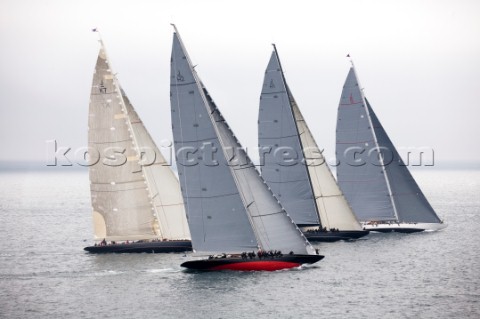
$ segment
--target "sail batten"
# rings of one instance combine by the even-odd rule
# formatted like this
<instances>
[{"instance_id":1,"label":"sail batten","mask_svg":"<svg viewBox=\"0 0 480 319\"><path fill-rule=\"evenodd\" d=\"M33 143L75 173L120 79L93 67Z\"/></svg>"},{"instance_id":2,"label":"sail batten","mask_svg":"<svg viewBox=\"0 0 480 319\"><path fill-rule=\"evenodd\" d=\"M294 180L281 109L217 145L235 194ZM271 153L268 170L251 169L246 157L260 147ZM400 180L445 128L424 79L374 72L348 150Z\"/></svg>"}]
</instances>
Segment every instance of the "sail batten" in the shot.
<instances>
[{"instance_id":1,"label":"sail batten","mask_svg":"<svg viewBox=\"0 0 480 319\"><path fill-rule=\"evenodd\" d=\"M253 164L241 146L193 68L179 35L175 31L173 42L171 76L171 97L173 129L180 179L187 208L187 212L195 251L231 252L252 249L293 251L300 253L313 253L312 248L269 190ZM217 165L207 166L202 155L197 155L200 160L199 165L188 166L188 159L184 156L178 156L182 147L188 147L196 154L202 145L198 141L214 135L208 146L217 150L216 155ZM226 193L232 194L225 202L216 197ZM211 199L215 195L215 202L210 202L207 211L203 204ZM217 229L207 226L216 219ZM196 194L196 199L192 199L192 193ZM191 141L179 143L186 140ZM183 85L178 85L180 81Z\"/></svg>"}]
</instances>

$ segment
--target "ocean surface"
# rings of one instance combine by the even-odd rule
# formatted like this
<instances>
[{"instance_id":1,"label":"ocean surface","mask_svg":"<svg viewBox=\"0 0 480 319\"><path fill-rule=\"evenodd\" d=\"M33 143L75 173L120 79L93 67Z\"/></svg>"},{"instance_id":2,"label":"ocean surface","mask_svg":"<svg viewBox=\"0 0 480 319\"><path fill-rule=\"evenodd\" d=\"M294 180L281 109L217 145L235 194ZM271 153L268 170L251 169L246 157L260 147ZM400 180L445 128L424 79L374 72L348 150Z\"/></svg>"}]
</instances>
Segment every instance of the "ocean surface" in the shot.
<instances>
[{"instance_id":1,"label":"ocean surface","mask_svg":"<svg viewBox=\"0 0 480 319\"><path fill-rule=\"evenodd\" d=\"M432 233L402 234L372 234L359 241L315 244L326 258L315 265L299 269L273 272L231 272L193 273L185 272L179 265L190 258L188 254L144 254L92 255L83 251L83 247L93 243L88 176L86 172L6 172L0 172L0 318L282 318L480 318L480 170L435 170L423 169L412 172L439 215L449 226L443 231Z\"/></svg>"}]
</instances>

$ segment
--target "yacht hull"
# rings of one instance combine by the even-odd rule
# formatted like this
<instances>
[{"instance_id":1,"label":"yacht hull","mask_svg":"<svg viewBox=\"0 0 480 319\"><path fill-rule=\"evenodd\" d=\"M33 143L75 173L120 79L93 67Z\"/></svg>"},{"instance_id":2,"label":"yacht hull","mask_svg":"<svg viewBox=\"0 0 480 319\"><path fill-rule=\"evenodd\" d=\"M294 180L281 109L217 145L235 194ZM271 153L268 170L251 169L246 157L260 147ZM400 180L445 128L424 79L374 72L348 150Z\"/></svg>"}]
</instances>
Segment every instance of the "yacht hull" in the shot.
<instances>
[{"instance_id":1,"label":"yacht hull","mask_svg":"<svg viewBox=\"0 0 480 319\"><path fill-rule=\"evenodd\" d=\"M273 271L298 267L304 264L312 264L319 261L325 257L321 255L282 255L284 256L270 257L264 257L260 259L256 257L252 259L243 259L239 257L218 258L199 260L188 261L181 264L181 266L191 270L208 271L221 271L225 270L238 271Z\"/></svg>"},{"instance_id":2,"label":"yacht hull","mask_svg":"<svg viewBox=\"0 0 480 319\"><path fill-rule=\"evenodd\" d=\"M184 241L178 240L180 241L161 241L157 242L129 243L113 244L101 246L89 246L84 248L84 250L93 253L101 254L104 253L163 253L180 252L191 251L192 249L191 241L184 240Z\"/></svg>"},{"instance_id":3,"label":"yacht hull","mask_svg":"<svg viewBox=\"0 0 480 319\"><path fill-rule=\"evenodd\" d=\"M361 230L359 231L347 231L325 232L304 232L305 237L310 241L323 242L333 242L341 240L354 240L365 236L369 234L369 230Z\"/></svg>"},{"instance_id":4,"label":"yacht hull","mask_svg":"<svg viewBox=\"0 0 480 319\"><path fill-rule=\"evenodd\" d=\"M374 232L378 232L387 233L391 232L408 233L412 233L426 231L428 232L433 231L437 231L443 229L447 227L447 225L443 223L395 223L387 224L379 223L375 224L369 223L364 223L363 225L364 229Z\"/></svg>"}]
</instances>

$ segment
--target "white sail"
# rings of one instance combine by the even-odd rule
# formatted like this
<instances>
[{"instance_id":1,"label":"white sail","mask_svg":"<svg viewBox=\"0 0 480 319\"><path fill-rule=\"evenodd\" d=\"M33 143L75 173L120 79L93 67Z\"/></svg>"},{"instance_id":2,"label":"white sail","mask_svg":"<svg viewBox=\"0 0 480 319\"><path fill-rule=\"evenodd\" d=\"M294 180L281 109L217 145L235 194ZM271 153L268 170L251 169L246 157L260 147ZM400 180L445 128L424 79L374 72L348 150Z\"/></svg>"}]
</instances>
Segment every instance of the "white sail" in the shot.
<instances>
[{"instance_id":1,"label":"white sail","mask_svg":"<svg viewBox=\"0 0 480 319\"><path fill-rule=\"evenodd\" d=\"M157 149L121 88L110 67L104 47L102 42L93 78L89 110L89 130L88 137L90 149L100 155L99 161L89 167L90 183L93 213L95 240L117 241L149 239L185 239L189 238L184 212L181 208L181 199L178 181L172 180L170 175L165 172L170 169L156 164L166 162L158 151L156 163L145 171L141 164L140 147L150 147L157 151ZM160 185L160 177L164 188L170 189L167 194L156 187ZM136 123L132 125L130 116L134 117ZM172 205L173 211L167 206Z\"/></svg>"},{"instance_id":2,"label":"white sail","mask_svg":"<svg viewBox=\"0 0 480 319\"><path fill-rule=\"evenodd\" d=\"M122 89L122 94L128 116L136 141L139 152L143 154L141 159L142 165L142 170L148 186L149 196L155 209L157 219L160 238L172 240L190 239L190 235L187 222L183 200L178 179L173 172L153 140Z\"/></svg>"},{"instance_id":3,"label":"white sail","mask_svg":"<svg viewBox=\"0 0 480 319\"><path fill-rule=\"evenodd\" d=\"M288 87L287 88L291 101L292 108L295 120L297 124L298 133L302 142L304 157L307 162L307 166L319 216L321 221L321 225L329 229L335 228L341 230L362 230L361 226L344 196L324 158L322 153L313 137L303 116Z\"/></svg>"},{"instance_id":4,"label":"white sail","mask_svg":"<svg viewBox=\"0 0 480 319\"><path fill-rule=\"evenodd\" d=\"M171 93L173 128L179 170L182 174L180 178L192 235L192 243L195 249L200 246L203 251L214 251L221 248L223 252L241 248L232 236L239 230L246 234L252 234L259 249L290 251L297 253L313 253L313 249L273 195L244 151L201 82L192 65L177 32L175 32L173 41L171 81L172 89ZM187 166L187 160L178 153L179 147L191 147L193 151L198 146L200 140L204 143L210 143L217 148L218 165L213 165L208 168L200 168L193 166ZM203 192L198 190L203 185L215 187L216 182L228 189L235 203L239 197L242 205L233 215L230 208L232 203L223 204L222 200L226 195L219 194L219 201L210 202L209 210L214 212L210 220L215 218L219 226L217 229L204 227L209 220L205 219L206 209L197 205L209 200L213 195L206 186ZM221 242L205 241L213 234L222 234L215 239ZM230 220L235 217L239 222L231 227ZM202 170L210 169L210 175L203 175ZM205 166L205 161L201 161L198 166Z\"/></svg>"},{"instance_id":5,"label":"white sail","mask_svg":"<svg viewBox=\"0 0 480 319\"><path fill-rule=\"evenodd\" d=\"M272 147L272 151L265 156L265 163L262 167L262 174L277 193L281 202L291 213L292 217L297 224L304 226L314 222L311 218L311 211L315 214L317 224L328 229L335 228L341 230L361 230L362 228L344 197L311 133L305 120L285 80L277 52L273 50L265 75L260 104L259 121L259 139L260 147ZM273 153L286 147L296 152L298 163L294 165L278 164L271 160Z\"/></svg>"}]
</instances>

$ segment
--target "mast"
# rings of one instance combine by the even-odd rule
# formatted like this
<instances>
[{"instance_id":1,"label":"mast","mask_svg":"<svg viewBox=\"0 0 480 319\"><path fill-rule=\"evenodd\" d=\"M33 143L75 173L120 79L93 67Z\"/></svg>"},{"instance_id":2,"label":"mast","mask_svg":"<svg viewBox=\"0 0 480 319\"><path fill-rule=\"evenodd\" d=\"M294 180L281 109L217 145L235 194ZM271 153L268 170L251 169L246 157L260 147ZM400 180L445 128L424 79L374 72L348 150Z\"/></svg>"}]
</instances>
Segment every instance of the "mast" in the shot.
<instances>
[{"instance_id":1,"label":"mast","mask_svg":"<svg viewBox=\"0 0 480 319\"><path fill-rule=\"evenodd\" d=\"M277 49L275 44L272 44L279 65L282 78L283 85L286 91L289 100L289 104L292 115L294 119L295 128L303 157L305 161L306 173L307 173L308 181L311 191L312 189L313 200L318 219L318 224L321 229L323 227L318 207L315 194L313 191L313 186L311 178L310 173L307 166L308 164L306 160L304 150L304 146L301 139L297 122L294 115L294 111L292 106L292 102L293 98L290 91L287 87L286 80L284 74L283 68L281 64L281 61L279 57Z\"/></svg>"},{"instance_id":2,"label":"mast","mask_svg":"<svg viewBox=\"0 0 480 319\"><path fill-rule=\"evenodd\" d=\"M387 187L389 196L391 201L395 216L397 221L399 220L397 210L393 196L391 188L390 183L384 163L383 158L378 141L376 134L375 128L373 125L371 117L364 93L358 77L354 63L351 57L350 60L359 88L360 93L362 98L362 102L364 103L369 123L371 127L374 139L375 144L378 151L380 163L384 174Z\"/></svg>"}]
</instances>

